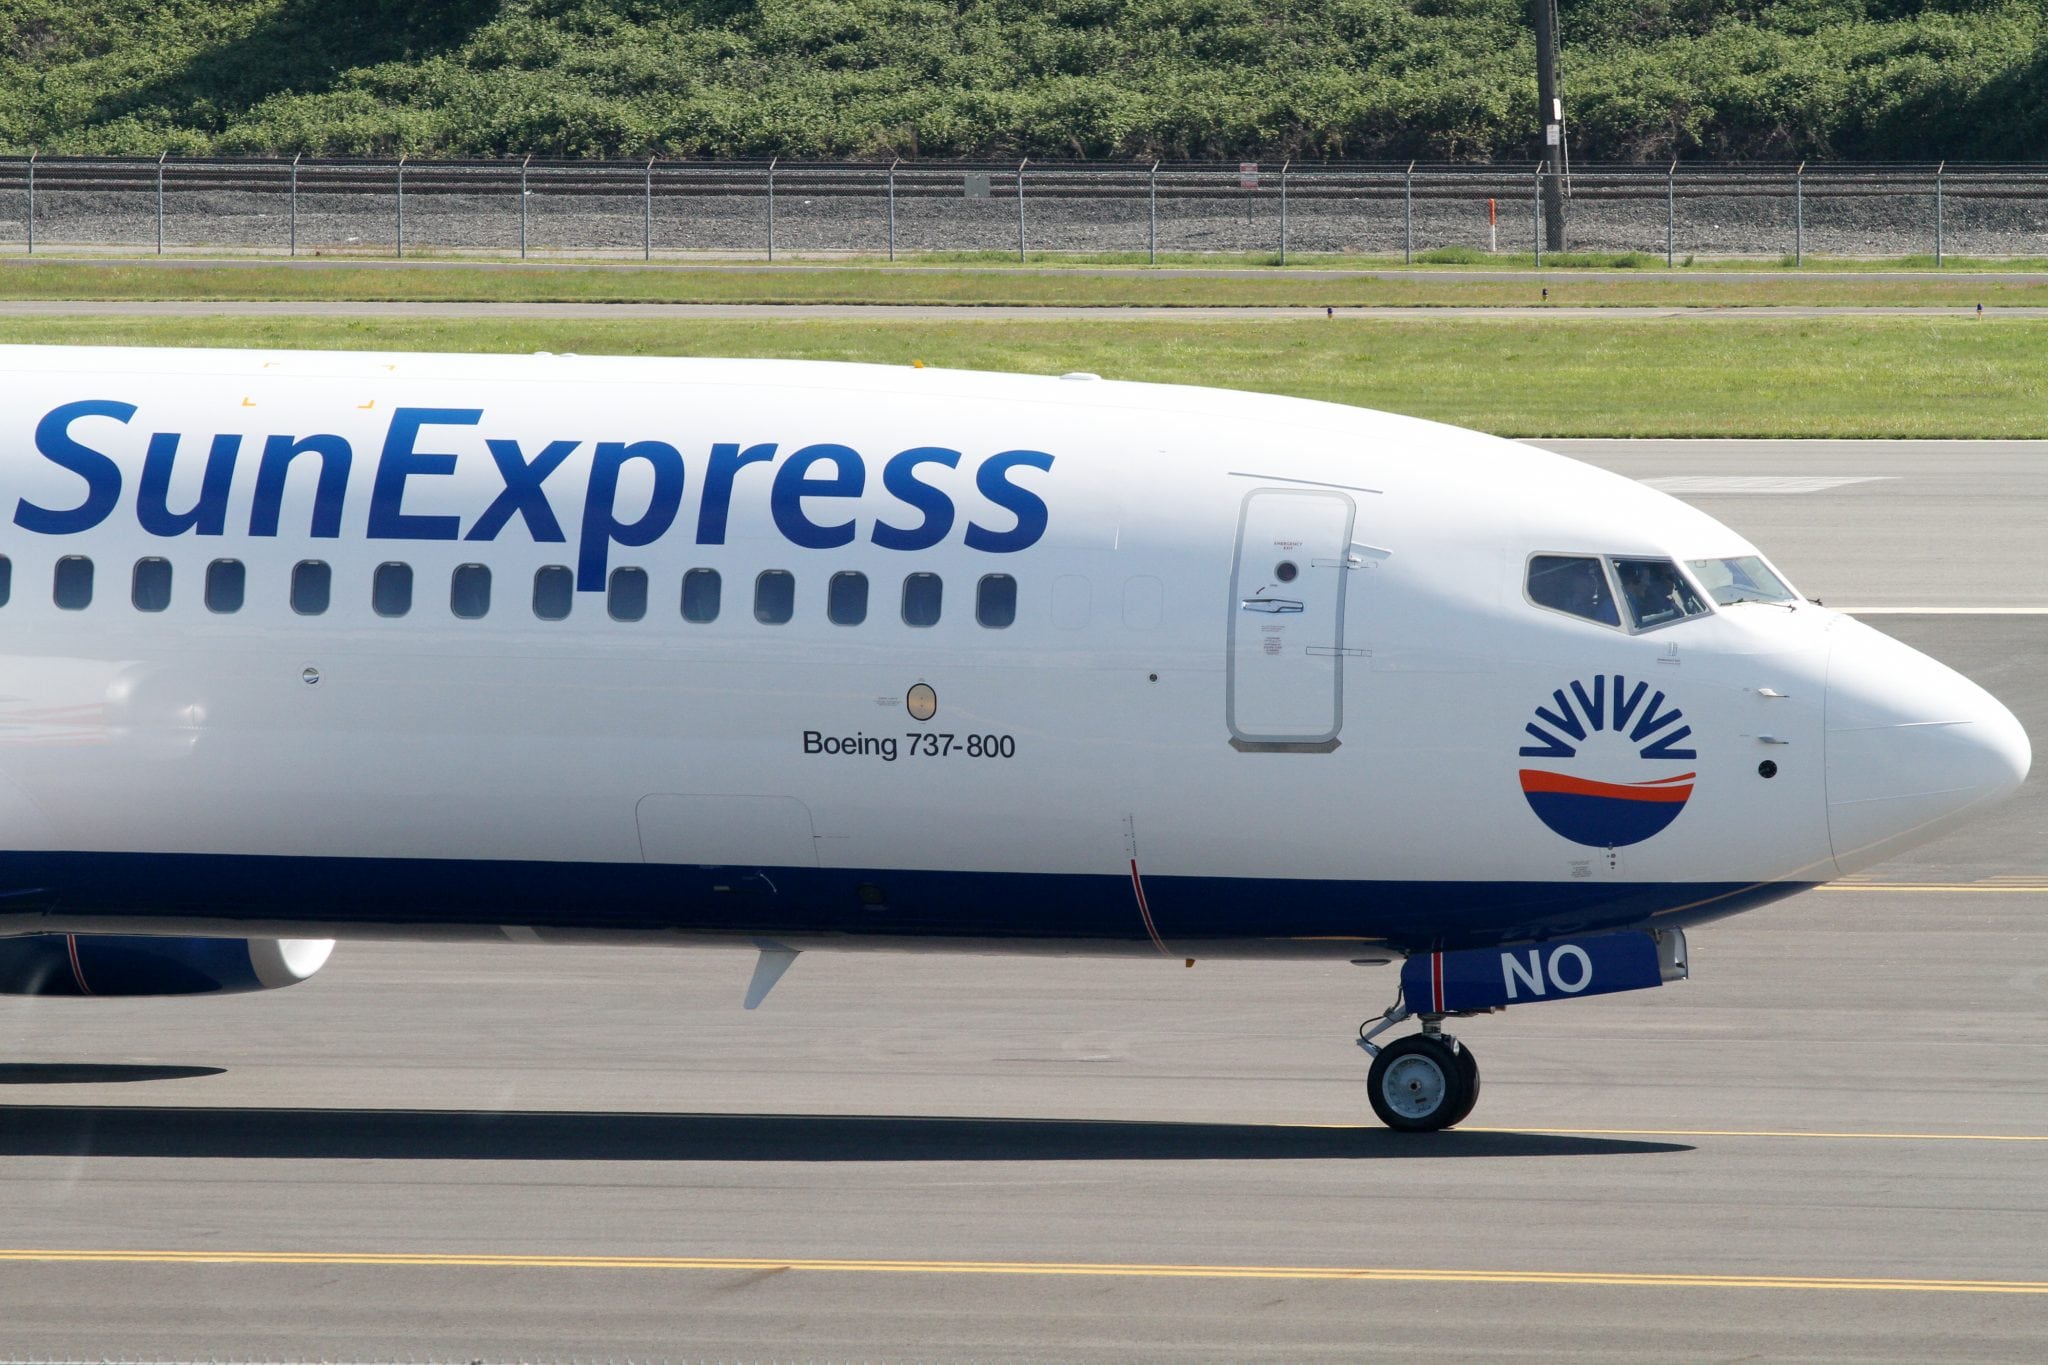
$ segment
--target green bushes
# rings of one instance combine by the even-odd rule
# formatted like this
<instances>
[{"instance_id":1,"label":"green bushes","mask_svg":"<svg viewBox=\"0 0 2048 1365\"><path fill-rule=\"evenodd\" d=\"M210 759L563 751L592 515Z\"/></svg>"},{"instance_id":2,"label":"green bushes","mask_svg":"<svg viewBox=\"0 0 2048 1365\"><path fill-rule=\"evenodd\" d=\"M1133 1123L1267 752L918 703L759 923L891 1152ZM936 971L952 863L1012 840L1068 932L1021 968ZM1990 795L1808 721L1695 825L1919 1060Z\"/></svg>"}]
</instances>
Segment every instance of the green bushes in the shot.
<instances>
[{"instance_id":1,"label":"green bushes","mask_svg":"<svg viewBox=\"0 0 2048 1365\"><path fill-rule=\"evenodd\" d=\"M1533 159L1533 53L1524 0L666 0L101 0L0 0L0 147L58 152L625 156L943 157ZM2048 20L2037 0L1562 0L1565 81L1575 157L1592 162L1679 157L2032 159L2048 155Z\"/></svg>"}]
</instances>

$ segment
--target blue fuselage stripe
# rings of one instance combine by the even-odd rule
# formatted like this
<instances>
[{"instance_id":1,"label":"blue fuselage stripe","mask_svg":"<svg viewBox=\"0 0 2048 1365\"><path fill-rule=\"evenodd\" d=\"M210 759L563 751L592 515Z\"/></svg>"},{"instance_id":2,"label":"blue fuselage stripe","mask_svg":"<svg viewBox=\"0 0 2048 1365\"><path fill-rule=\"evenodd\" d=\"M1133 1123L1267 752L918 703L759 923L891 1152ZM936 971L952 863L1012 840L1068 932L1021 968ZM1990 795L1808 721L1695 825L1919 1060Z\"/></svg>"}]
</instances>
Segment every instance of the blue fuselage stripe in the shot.
<instances>
[{"instance_id":1,"label":"blue fuselage stripe","mask_svg":"<svg viewBox=\"0 0 2048 1365\"><path fill-rule=\"evenodd\" d=\"M276 931L279 925L304 924L308 935L464 937L515 926L621 941L674 936L912 941L988 941L1053 949L1116 951L1124 944L1155 951L1126 871L1093 875L538 862L160 854L0 853L0 926L11 932L147 932L153 924L186 932ZM1144 888L1159 938L1170 949L1200 945L1207 954L1356 956L1361 939L1414 952L1541 939L1647 923L1697 924L1806 890L1810 883L1686 883L1349 881L1147 875Z\"/></svg>"}]
</instances>

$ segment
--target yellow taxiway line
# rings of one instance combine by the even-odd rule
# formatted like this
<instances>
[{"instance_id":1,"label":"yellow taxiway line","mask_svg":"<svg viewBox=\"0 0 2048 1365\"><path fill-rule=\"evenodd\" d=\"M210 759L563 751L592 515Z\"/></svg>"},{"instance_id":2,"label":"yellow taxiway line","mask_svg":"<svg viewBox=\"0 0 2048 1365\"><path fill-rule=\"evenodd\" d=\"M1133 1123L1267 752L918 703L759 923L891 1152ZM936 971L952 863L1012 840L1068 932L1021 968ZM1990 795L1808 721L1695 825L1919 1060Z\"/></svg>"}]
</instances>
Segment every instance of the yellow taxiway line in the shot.
<instances>
[{"instance_id":1,"label":"yellow taxiway line","mask_svg":"<svg viewBox=\"0 0 2048 1365\"><path fill-rule=\"evenodd\" d=\"M0 1263L200 1265L208 1266L535 1269L605 1271L628 1270L923 1275L1238 1280L1333 1281L1700 1289L1759 1289L1909 1293L1962 1293L2048 1296L2048 1281L1508 1270L1118 1263L632 1256L502 1255L450 1253L394 1253L124 1250L0 1249Z\"/></svg>"},{"instance_id":2,"label":"yellow taxiway line","mask_svg":"<svg viewBox=\"0 0 2048 1365\"><path fill-rule=\"evenodd\" d=\"M1826 883L1811 889L1818 891L1839 893L1854 892L2012 894L2048 894L2048 884L1946 883L1842 883Z\"/></svg>"},{"instance_id":3,"label":"yellow taxiway line","mask_svg":"<svg viewBox=\"0 0 2048 1365\"><path fill-rule=\"evenodd\" d=\"M1991 1134L1805 1130L1722 1130L1589 1128L1577 1129L1481 1127L1461 1125L1453 1131L1463 1133L1527 1136L1534 1134L1567 1137L1608 1137L1800 1139L1895 1141L2013 1143L2048 1143L2048 1134Z\"/></svg>"}]
</instances>

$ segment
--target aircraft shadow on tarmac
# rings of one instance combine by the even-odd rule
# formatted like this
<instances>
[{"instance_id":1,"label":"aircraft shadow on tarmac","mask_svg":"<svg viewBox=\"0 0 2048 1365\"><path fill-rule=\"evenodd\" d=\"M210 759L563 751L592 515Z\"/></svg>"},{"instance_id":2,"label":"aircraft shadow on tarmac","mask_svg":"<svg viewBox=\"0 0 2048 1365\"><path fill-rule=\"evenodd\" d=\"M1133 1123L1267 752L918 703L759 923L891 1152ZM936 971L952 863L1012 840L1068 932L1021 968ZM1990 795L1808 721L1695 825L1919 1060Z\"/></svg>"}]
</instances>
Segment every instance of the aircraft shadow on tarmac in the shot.
<instances>
[{"instance_id":1,"label":"aircraft shadow on tarmac","mask_svg":"<svg viewBox=\"0 0 2048 1365\"><path fill-rule=\"evenodd\" d=\"M0 1085L106 1084L195 1078L224 1074L225 1068L209 1066L67 1063L0 1063Z\"/></svg>"},{"instance_id":2,"label":"aircraft shadow on tarmac","mask_svg":"<svg viewBox=\"0 0 2048 1365\"><path fill-rule=\"evenodd\" d=\"M1385 1159L1625 1155L1690 1151L1684 1144L1563 1134L1453 1131L1427 1135L1400 1134L1377 1128L1026 1118L207 1107L0 1105L0 1155L255 1159L522 1160L760 1162L1233 1160Z\"/></svg>"}]
</instances>

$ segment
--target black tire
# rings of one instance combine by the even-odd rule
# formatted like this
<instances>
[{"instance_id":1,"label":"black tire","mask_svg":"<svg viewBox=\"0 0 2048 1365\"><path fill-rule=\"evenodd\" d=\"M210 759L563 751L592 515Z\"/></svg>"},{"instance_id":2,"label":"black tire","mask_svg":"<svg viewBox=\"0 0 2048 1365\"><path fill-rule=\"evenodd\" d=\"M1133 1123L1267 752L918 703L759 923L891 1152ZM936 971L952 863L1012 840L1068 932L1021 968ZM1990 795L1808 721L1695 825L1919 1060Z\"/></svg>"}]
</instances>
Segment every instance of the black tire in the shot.
<instances>
[{"instance_id":1,"label":"black tire","mask_svg":"<svg viewBox=\"0 0 2048 1365\"><path fill-rule=\"evenodd\" d=\"M1375 1059L1368 1076L1368 1096L1375 1113L1390 1129L1408 1132L1429 1132L1448 1127L1469 1113L1475 1094L1467 1074L1476 1078L1476 1067L1459 1057L1459 1051L1441 1039L1427 1035L1411 1035L1384 1047Z\"/></svg>"},{"instance_id":2,"label":"black tire","mask_svg":"<svg viewBox=\"0 0 2048 1365\"><path fill-rule=\"evenodd\" d=\"M1459 1041L1454 1051L1464 1073L1467 1089L1467 1094L1461 1108L1446 1126L1454 1126L1464 1121L1475 1108L1479 1098L1481 1086L1478 1064L1469 1047Z\"/></svg>"}]
</instances>

